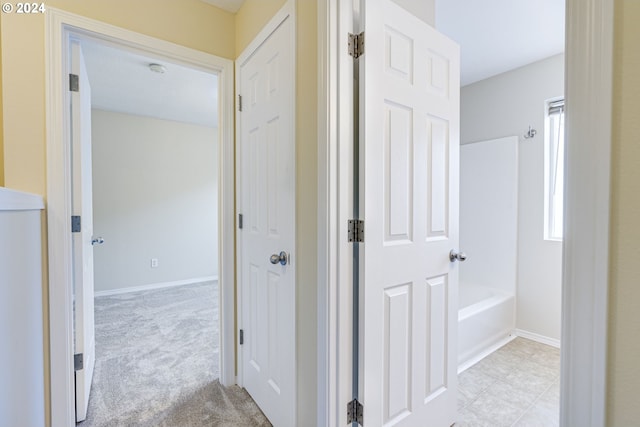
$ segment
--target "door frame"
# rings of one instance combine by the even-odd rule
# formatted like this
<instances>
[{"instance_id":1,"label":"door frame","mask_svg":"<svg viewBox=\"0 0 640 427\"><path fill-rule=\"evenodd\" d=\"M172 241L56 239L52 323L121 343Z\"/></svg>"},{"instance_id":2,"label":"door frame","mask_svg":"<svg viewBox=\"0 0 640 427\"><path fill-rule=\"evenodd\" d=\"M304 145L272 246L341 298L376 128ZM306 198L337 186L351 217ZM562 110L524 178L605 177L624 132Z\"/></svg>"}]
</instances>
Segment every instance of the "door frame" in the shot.
<instances>
[{"instance_id":1,"label":"door frame","mask_svg":"<svg viewBox=\"0 0 640 427\"><path fill-rule=\"evenodd\" d=\"M283 7L271 18L238 57L235 62L235 82L236 94L241 94L241 84L240 73L241 65L251 57L254 53L287 18L291 19L292 33L296 34L295 0L287 0ZM236 230L237 290L238 299L237 310L237 335L242 327L243 309L244 311L242 269L242 233L239 226ZM241 132L241 115L238 115L236 121L236 129L238 153L235 160L236 170L236 203L238 213L242 213L242 161L240 156ZM292 126L291 133L294 139L294 149L295 151L296 121L296 77L296 72L294 68L293 88L291 103L294 107L292 111ZM239 348L237 367L237 384L243 387L243 353ZM294 389L294 394L296 401L292 403L295 420L297 411L297 347L294 357L294 368L296 379ZM292 64L296 65L296 37L292 41ZM291 250L295 257L296 232L294 229L294 246ZM294 266L294 290L297 282L296 272ZM293 218L293 223L296 224L296 213L294 209ZM298 189L294 181L294 195ZM295 177L297 169L294 164L293 172ZM294 310L297 318L297 309ZM297 343L295 336L293 341Z\"/></svg>"},{"instance_id":2,"label":"door frame","mask_svg":"<svg viewBox=\"0 0 640 427\"><path fill-rule=\"evenodd\" d=\"M220 382L224 385L235 384L235 310L234 287L235 283L234 250L234 159L233 62L229 60L53 8L46 8L45 23L46 162L47 169L48 273L50 347L50 394L51 422L54 427L75 427L75 396L73 374L72 262L70 217L71 184L69 138L68 92L66 86L68 39L70 34L97 38L119 46L166 58L190 67L217 74L219 78L220 145L219 150L219 194L218 198L219 220L219 275L221 366Z\"/></svg>"},{"instance_id":3,"label":"door frame","mask_svg":"<svg viewBox=\"0 0 640 427\"><path fill-rule=\"evenodd\" d=\"M354 71L353 60L347 52L348 34L354 32L354 12L352 2L337 0L319 0L318 5L318 212L318 361L318 414L317 425L329 427L347 424L346 403L352 400L353 356L353 289L351 280L353 276L353 249L347 238L347 221L351 218L354 202L354 148L353 144L354 126Z\"/></svg>"},{"instance_id":4,"label":"door frame","mask_svg":"<svg viewBox=\"0 0 640 427\"><path fill-rule=\"evenodd\" d=\"M613 0L566 0L565 98L567 103L567 151L565 217L565 236L563 250L563 278L560 425L604 427L606 419L606 388L609 240L610 175L613 62ZM346 240L346 224L351 212L351 158L353 127L353 64L346 51L348 32L353 32L353 4L338 0L318 0L318 225L318 426L346 425L345 403L351 400L351 317L350 254Z\"/></svg>"}]
</instances>

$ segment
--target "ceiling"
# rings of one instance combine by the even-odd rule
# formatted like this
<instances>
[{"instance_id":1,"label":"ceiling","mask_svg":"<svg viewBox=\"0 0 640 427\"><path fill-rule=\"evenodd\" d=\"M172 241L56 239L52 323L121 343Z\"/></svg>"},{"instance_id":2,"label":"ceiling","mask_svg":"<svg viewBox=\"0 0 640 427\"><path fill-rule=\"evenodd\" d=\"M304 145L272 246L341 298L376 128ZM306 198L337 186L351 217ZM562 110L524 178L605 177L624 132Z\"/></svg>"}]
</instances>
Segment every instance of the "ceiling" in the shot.
<instances>
[{"instance_id":1,"label":"ceiling","mask_svg":"<svg viewBox=\"0 0 640 427\"><path fill-rule=\"evenodd\" d=\"M461 82L463 86L537 61L564 51L564 0L436 0L436 28L461 45ZM92 90L92 105L96 108L214 127L218 127L218 81L215 75L133 51L116 48L105 43L87 39L82 42L84 54ZM201 0L235 13L245 0ZM162 74L151 72L148 67L152 62L166 66L166 72Z\"/></svg>"},{"instance_id":2,"label":"ceiling","mask_svg":"<svg viewBox=\"0 0 640 427\"><path fill-rule=\"evenodd\" d=\"M100 109L195 124L208 127L218 127L218 79L216 75L170 62L164 59L143 55L136 52L113 47L104 43L88 39L82 41L82 47L92 92L92 108ZM165 66L166 70L164 74L153 72L148 68L150 63L157 63Z\"/></svg>"},{"instance_id":3,"label":"ceiling","mask_svg":"<svg viewBox=\"0 0 640 427\"><path fill-rule=\"evenodd\" d=\"M461 84L464 86L563 52L564 48L565 18L565 0L436 0L436 28L461 46Z\"/></svg>"}]
</instances>

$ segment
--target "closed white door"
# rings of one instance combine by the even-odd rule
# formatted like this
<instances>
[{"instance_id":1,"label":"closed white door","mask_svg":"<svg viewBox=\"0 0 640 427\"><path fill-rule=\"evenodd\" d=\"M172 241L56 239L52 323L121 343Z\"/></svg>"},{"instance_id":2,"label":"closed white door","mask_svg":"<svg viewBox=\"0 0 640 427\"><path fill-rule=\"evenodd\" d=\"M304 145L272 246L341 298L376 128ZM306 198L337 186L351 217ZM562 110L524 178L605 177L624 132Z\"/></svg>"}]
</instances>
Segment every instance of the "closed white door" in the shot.
<instances>
[{"instance_id":1,"label":"closed white door","mask_svg":"<svg viewBox=\"0 0 640 427\"><path fill-rule=\"evenodd\" d=\"M242 98L242 110L237 116L240 123L239 146L240 190L239 211L242 215L240 268L242 316L241 324L243 343L241 347L242 384L275 427L293 427L295 423L296 328L295 323L295 205L294 78L292 17L288 16L246 60L239 62L239 93Z\"/></svg>"},{"instance_id":2,"label":"closed white door","mask_svg":"<svg viewBox=\"0 0 640 427\"><path fill-rule=\"evenodd\" d=\"M420 20L389 0L362 0L366 50L360 59L361 133L361 174L364 196L364 242L361 246L361 305L360 396L364 401L364 426L450 427L455 421L457 382L457 263L450 261L449 253L458 243L459 101L459 49L457 45Z\"/></svg>"},{"instance_id":3,"label":"closed white door","mask_svg":"<svg viewBox=\"0 0 640 427\"><path fill-rule=\"evenodd\" d=\"M71 146L72 168L72 215L79 218L77 225L81 231L74 232L72 237L74 286L74 351L76 359L75 383L76 393L76 421L83 421L86 417L95 361L94 302L94 272L92 239L93 239L92 179L91 132L91 90L80 44L75 39L70 42L70 72L78 78L70 77L70 88L71 110Z\"/></svg>"}]
</instances>

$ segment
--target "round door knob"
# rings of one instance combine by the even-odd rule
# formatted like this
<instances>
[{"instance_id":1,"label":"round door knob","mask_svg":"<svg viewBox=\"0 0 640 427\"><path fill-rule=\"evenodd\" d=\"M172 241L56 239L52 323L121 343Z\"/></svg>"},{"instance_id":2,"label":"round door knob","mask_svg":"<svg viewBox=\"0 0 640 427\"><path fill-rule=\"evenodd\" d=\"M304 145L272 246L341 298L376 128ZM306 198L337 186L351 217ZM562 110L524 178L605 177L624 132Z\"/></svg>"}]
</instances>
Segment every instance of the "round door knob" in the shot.
<instances>
[{"instance_id":1,"label":"round door knob","mask_svg":"<svg viewBox=\"0 0 640 427\"><path fill-rule=\"evenodd\" d=\"M279 254L275 254L271 255L270 260L271 263L275 265L279 263L283 266L287 264L288 260L288 255L285 251L281 251Z\"/></svg>"},{"instance_id":2,"label":"round door knob","mask_svg":"<svg viewBox=\"0 0 640 427\"><path fill-rule=\"evenodd\" d=\"M449 256L451 262L460 261L464 261L467 259L467 255L463 252L456 252L455 250L451 250Z\"/></svg>"},{"instance_id":3,"label":"round door knob","mask_svg":"<svg viewBox=\"0 0 640 427\"><path fill-rule=\"evenodd\" d=\"M93 238L91 242L92 245L96 245L97 244L102 245L104 243L104 239L101 237L96 237L98 238Z\"/></svg>"}]
</instances>

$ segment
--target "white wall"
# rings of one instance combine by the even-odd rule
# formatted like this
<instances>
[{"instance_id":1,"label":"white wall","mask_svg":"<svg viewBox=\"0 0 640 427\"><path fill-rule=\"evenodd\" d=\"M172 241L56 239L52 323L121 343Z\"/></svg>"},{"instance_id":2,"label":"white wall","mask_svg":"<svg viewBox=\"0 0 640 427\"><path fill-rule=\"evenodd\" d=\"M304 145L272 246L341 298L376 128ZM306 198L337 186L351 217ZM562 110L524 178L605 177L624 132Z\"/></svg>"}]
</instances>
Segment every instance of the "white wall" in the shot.
<instances>
[{"instance_id":1,"label":"white wall","mask_svg":"<svg viewBox=\"0 0 640 427\"><path fill-rule=\"evenodd\" d=\"M94 226L94 235L104 237L105 244L94 247L96 291L102 291L214 276L218 275L218 221L217 202L218 180L218 129L150 118L97 110L92 111ZM158 268L151 268L150 258L158 258Z\"/></svg>"},{"instance_id":2,"label":"white wall","mask_svg":"<svg viewBox=\"0 0 640 427\"><path fill-rule=\"evenodd\" d=\"M562 247L561 242L543 240L543 203L544 103L547 99L564 95L564 55L558 55L462 88L461 93L461 144L513 135L520 135L519 150L518 257L517 328L532 333L556 340L560 338L560 330ZM535 138L526 140L522 137L530 124L539 132Z\"/></svg>"},{"instance_id":3,"label":"white wall","mask_svg":"<svg viewBox=\"0 0 640 427\"><path fill-rule=\"evenodd\" d=\"M518 137L507 137L460 146L460 247L469 258L460 265L460 284L479 285L500 289L511 295L516 295L517 270L518 198Z\"/></svg>"},{"instance_id":4,"label":"white wall","mask_svg":"<svg viewBox=\"0 0 640 427\"><path fill-rule=\"evenodd\" d=\"M42 241L42 198L0 188L0 426L45 427L45 394L43 310Z\"/></svg>"},{"instance_id":5,"label":"white wall","mask_svg":"<svg viewBox=\"0 0 640 427\"><path fill-rule=\"evenodd\" d=\"M422 0L418 1L414 0L391 0L405 9L412 13L425 22L432 26L435 26L435 0Z\"/></svg>"}]
</instances>

